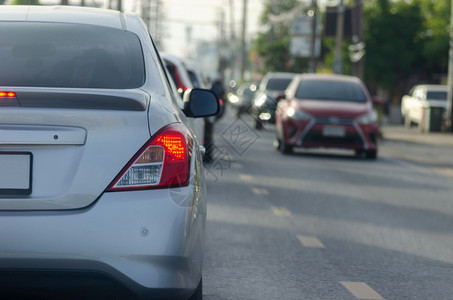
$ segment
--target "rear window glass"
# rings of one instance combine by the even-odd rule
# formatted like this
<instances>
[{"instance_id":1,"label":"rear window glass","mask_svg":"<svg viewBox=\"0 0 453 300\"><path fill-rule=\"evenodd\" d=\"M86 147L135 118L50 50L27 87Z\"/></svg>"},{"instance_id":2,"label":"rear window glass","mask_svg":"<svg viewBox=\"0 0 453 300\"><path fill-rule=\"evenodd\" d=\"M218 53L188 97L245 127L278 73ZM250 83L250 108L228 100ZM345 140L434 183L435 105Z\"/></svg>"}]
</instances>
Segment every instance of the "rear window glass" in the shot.
<instances>
[{"instance_id":1,"label":"rear window glass","mask_svg":"<svg viewBox=\"0 0 453 300\"><path fill-rule=\"evenodd\" d=\"M266 88L266 90L278 91L282 91L286 90L286 89L292 80L291 78L270 78L267 83Z\"/></svg>"},{"instance_id":2,"label":"rear window glass","mask_svg":"<svg viewBox=\"0 0 453 300\"><path fill-rule=\"evenodd\" d=\"M197 76L194 72L188 70L188 74L192 83L195 89L196 88L202 88L202 85Z\"/></svg>"},{"instance_id":3,"label":"rear window glass","mask_svg":"<svg viewBox=\"0 0 453 300\"><path fill-rule=\"evenodd\" d=\"M166 63L166 66L169 73L174 83L178 89L184 89L184 85L183 85L178 72L176 68L177 67L170 63Z\"/></svg>"},{"instance_id":4,"label":"rear window glass","mask_svg":"<svg viewBox=\"0 0 453 300\"><path fill-rule=\"evenodd\" d=\"M296 92L296 98L300 99L321 100L347 101L358 102L366 102L366 96L360 85L356 83L352 82L345 82L343 81L339 82L328 80L304 80L300 82L300 83Z\"/></svg>"},{"instance_id":5,"label":"rear window glass","mask_svg":"<svg viewBox=\"0 0 453 300\"><path fill-rule=\"evenodd\" d=\"M442 100L446 101L447 99L447 92L439 91L428 91L427 94L427 100Z\"/></svg>"},{"instance_id":6,"label":"rear window glass","mask_svg":"<svg viewBox=\"0 0 453 300\"><path fill-rule=\"evenodd\" d=\"M106 88L113 89L136 88L142 86L145 80L145 72L143 55L140 41L136 35L128 31L98 26L68 24L46 23L4 22L0 24L0 85L9 86L54 87L87 88Z\"/></svg>"}]
</instances>

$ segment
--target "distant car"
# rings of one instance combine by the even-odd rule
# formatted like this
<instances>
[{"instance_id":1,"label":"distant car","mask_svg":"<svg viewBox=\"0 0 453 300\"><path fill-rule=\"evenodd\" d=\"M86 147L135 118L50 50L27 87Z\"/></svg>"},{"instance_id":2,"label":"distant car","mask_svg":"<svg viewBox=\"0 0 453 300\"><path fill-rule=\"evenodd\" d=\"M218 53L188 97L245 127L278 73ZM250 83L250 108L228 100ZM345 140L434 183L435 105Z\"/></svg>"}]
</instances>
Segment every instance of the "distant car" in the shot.
<instances>
[{"instance_id":1,"label":"distant car","mask_svg":"<svg viewBox=\"0 0 453 300\"><path fill-rule=\"evenodd\" d=\"M236 111L236 116L239 118L241 114L247 113L251 113L252 102L255 94L258 88L259 83L255 82L248 82L240 85L237 90L235 94L230 94L229 101Z\"/></svg>"},{"instance_id":2,"label":"distant car","mask_svg":"<svg viewBox=\"0 0 453 300\"><path fill-rule=\"evenodd\" d=\"M151 38L142 20L135 14L110 10L70 6L44 6L0 5L0 18L0 145L0 295L12 299L149 299L173 297L201 299L203 250L206 215L206 196L201 157L201 149L189 120L216 114L220 108L216 97L210 90L194 89L186 90L183 109L179 108L178 100Z\"/></svg>"},{"instance_id":3,"label":"distant car","mask_svg":"<svg viewBox=\"0 0 453 300\"><path fill-rule=\"evenodd\" d=\"M161 53L161 56L177 90L181 97L183 97L186 90L194 88L206 88L202 78L194 62L185 63L184 60L172 54L166 53ZM215 116L202 119L196 120L195 125L199 141L205 148L205 153L202 159L206 162L211 162L213 158L214 142L214 130ZM219 111L220 114L221 107Z\"/></svg>"},{"instance_id":4,"label":"distant car","mask_svg":"<svg viewBox=\"0 0 453 300\"><path fill-rule=\"evenodd\" d=\"M256 129L260 129L263 127L263 123L267 122L271 123L275 123L275 111L278 102L277 97L284 93L284 92L296 74L292 73L280 73L268 72L261 82L252 102L252 109L251 109Z\"/></svg>"},{"instance_id":5,"label":"distant car","mask_svg":"<svg viewBox=\"0 0 453 300\"><path fill-rule=\"evenodd\" d=\"M410 91L408 95L403 95L401 103L401 112L405 126L409 127L415 124L421 126L424 115L424 110L427 108L439 108L439 118L441 118L447 107L448 85L415 85Z\"/></svg>"},{"instance_id":6,"label":"distant car","mask_svg":"<svg viewBox=\"0 0 453 300\"><path fill-rule=\"evenodd\" d=\"M334 148L353 149L358 154L365 153L367 158L375 159L378 151L378 129L377 116L373 108L372 99L363 83L356 77L340 75L302 74L295 77L286 91L284 99L279 102L276 114L276 145L280 151L286 154L292 153L294 148Z\"/></svg>"}]
</instances>

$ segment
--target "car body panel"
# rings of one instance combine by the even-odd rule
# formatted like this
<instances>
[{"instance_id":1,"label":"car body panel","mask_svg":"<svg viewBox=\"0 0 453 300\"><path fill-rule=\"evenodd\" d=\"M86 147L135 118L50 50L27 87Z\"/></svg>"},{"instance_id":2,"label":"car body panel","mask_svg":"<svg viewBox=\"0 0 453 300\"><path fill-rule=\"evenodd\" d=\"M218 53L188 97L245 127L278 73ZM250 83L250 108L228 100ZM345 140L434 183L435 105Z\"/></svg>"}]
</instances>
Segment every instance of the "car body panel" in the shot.
<instances>
[{"instance_id":1,"label":"car body panel","mask_svg":"<svg viewBox=\"0 0 453 300\"><path fill-rule=\"evenodd\" d=\"M442 108L443 111L446 111L448 104L447 98L448 94L448 86L444 85L425 85L423 84L414 86L408 94L403 96L401 100L401 113L405 122L408 126L413 123L420 125L423 119L424 109L432 107L437 107ZM436 99L430 98L429 93L436 93ZM441 97L444 99L437 99Z\"/></svg>"},{"instance_id":2,"label":"car body panel","mask_svg":"<svg viewBox=\"0 0 453 300\"><path fill-rule=\"evenodd\" d=\"M275 122L275 110L277 107L278 102L276 98L284 92L296 74L295 73L277 72L268 72L261 81L253 99L251 111L256 124L254 125L258 130L261 126L261 122L266 121L273 123Z\"/></svg>"},{"instance_id":3,"label":"car body panel","mask_svg":"<svg viewBox=\"0 0 453 300\"><path fill-rule=\"evenodd\" d=\"M10 278L0 283L1 292L17 286L12 292L22 292L20 286L38 288L43 284L52 290L57 289L55 277L39 275L59 274L69 280L59 282L70 290L76 289L85 284L92 285L87 274L97 274L102 278L123 286L135 296L174 295L190 296L200 282L206 218L206 194L200 144L197 140L192 118L186 117L171 86L162 63L144 24L137 15L109 10L64 6L0 6L0 22L36 22L54 24L79 24L108 27L112 29L131 32L139 38L146 68L142 85L135 88L98 88L35 86L0 86L0 91L14 91L13 101L0 100L0 156L4 155L0 163L6 162L15 155L19 155L17 169L28 169L22 158L30 158L31 190L29 194L12 195L0 181L0 278ZM188 146L189 178L187 185L177 188L148 189L112 192L107 188L149 140L170 124L179 124L193 146ZM0 178L6 178L6 171L1 171ZM27 172L11 172L22 176Z\"/></svg>"},{"instance_id":4,"label":"car body panel","mask_svg":"<svg viewBox=\"0 0 453 300\"><path fill-rule=\"evenodd\" d=\"M288 149L293 147L310 148L336 148L353 149L359 151L369 151L370 155L375 155L377 148L378 125L376 121L365 124L358 120L369 114L374 114L370 95L362 83L356 78L348 76L337 75L303 74L295 77L285 92L285 99L279 102L276 113L276 127L277 141ZM342 84L353 84L363 90L364 102L324 99L300 99L295 96L300 83L305 80L312 80L329 85L330 81Z\"/></svg>"},{"instance_id":5,"label":"car body panel","mask_svg":"<svg viewBox=\"0 0 453 300\"><path fill-rule=\"evenodd\" d=\"M304 100L302 101L296 101L295 105L296 107L305 111L310 114L327 117L333 116L343 118L356 118L365 113L371 109L370 102L362 103L348 103L343 102L339 103L336 101L322 101L322 102L315 100Z\"/></svg>"}]
</instances>

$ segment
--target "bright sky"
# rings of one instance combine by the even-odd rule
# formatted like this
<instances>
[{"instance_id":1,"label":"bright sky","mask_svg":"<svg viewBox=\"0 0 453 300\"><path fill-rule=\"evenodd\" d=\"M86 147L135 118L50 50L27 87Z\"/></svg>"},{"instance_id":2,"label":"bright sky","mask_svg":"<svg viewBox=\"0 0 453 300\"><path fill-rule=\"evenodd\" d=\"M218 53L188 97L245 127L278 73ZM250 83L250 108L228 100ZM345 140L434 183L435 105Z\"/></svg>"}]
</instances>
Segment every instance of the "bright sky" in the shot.
<instances>
[{"instance_id":1,"label":"bright sky","mask_svg":"<svg viewBox=\"0 0 453 300\"><path fill-rule=\"evenodd\" d=\"M232 0L233 4L233 14L231 15L230 4L229 0L167 0L163 1L165 10L165 24L168 26L166 31L163 46L165 51L181 56L185 56L188 48L187 41L189 27L192 40L201 41L208 41L214 43L219 39L220 33L220 23L222 12L224 16L225 35L230 38L231 26L231 16L234 19L234 30L237 38L241 37L241 29L243 9L243 0ZM263 0L248 0L247 23L247 35L248 39L254 38L259 29L259 18L261 14Z\"/></svg>"}]
</instances>

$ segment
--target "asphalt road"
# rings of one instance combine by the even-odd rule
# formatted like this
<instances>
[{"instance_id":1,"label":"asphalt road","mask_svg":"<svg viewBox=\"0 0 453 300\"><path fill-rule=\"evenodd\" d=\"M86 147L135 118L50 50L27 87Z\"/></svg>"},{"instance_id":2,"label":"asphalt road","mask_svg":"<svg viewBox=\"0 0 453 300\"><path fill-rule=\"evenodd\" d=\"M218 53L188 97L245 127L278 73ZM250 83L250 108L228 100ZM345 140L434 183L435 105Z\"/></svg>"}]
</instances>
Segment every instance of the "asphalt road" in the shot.
<instances>
[{"instance_id":1,"label":"asphalt road","mask_svg":"<svg viewBox=\"0 0 453 300\"><path fill-rule=\"evenodd\" d=\"M204 273L204 299L453 299L453 177L438 171L430 164L424 164L396 155L415 147L412 143L405 147L398 141L387 140L382 143L377 161L354 157L349 151L298 152L290 156L281 155L272 146L276 128L267 125L264 131L254 131L250 118L235 119L230 112L215 125L216 160L206 171L209 198Z\"/></svg>"}]
</instances>

